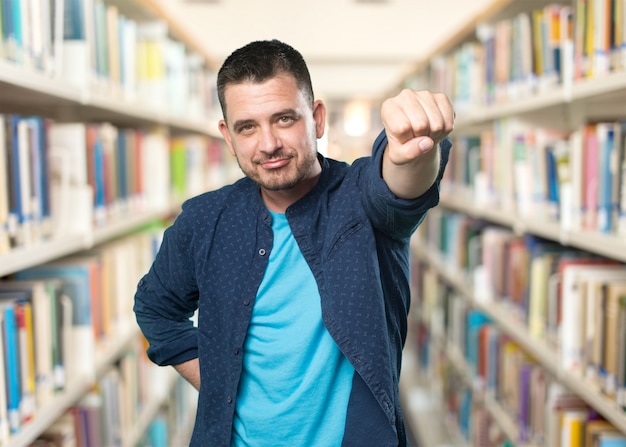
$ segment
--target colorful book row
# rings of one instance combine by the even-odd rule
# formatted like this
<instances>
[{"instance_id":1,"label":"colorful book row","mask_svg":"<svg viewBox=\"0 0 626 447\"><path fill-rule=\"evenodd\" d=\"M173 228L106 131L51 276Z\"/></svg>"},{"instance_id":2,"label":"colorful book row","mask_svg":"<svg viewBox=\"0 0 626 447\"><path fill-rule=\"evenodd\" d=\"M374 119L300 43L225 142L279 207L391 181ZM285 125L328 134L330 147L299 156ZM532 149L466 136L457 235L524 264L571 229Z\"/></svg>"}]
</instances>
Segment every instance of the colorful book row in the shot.
<instances>
[{"instance_id":1,"label":"colorful book row","mask_svg":"<svg viewBox=\"0 0 626 447\"><path fill-rule=\"evenodd\" d=\"M522 218L559 221L562 228L568 230L586 230L626 236L626 123L622 121L591 122L570 133L530 127L512 119L503 119L495 122L492 128L474 136L460 136L455 138L455 146L446 175L447 184L442 191L462 192L478 206L495 206L517 214Z\"/></svg>"},{"instance_id":2,"label":"colorful book row","mask_svg":"<svg viewBox=\"0 0 626 447\"><path fill-rule=\"evenodd\" d=\"M570 248L532 236L518 236L509 229L486 224L463 215L445 212L431 214L427 220L426 239L433 250L440 250L450 267L466 274L477 300L484 303L497 302L506 306L512 317L524 323L531 338L546 344L554 350L561 368L577 375L591 387L598 389L622 408L626 407L626 266L619 262Z\"/></svg>"},{"instance_id":3,"label":"colorful book row","mask_svg":"<svg viewBox=\"0 0 626 447\"><path fill-rule=\"evenodd\" d=\"M202 120L217 109L214 84L214 75L201 56L170 36L167 23L152 19L144 21L129 18L121 6L137 12L137 5L109 4L102 0L4 0L0 2L0 57L23 66L48 74L53 78L111 97L154 106L173 115Z\"/></svg>"},{"instance_id":4,"label":"colorful book row","mask_svg":"<svg viewBox=\"0 0 626 447\"><path fill-rule=\"evenodd\" d=\"M623 71L626 67L626 2L622 0L573 0L573 2L546 2L546 6L521 12L513 17L479 25L476 29L476 35L449 53L434 58L428 67L406 81L407 86L421 85L431 89L448 93L459 110L501 103L526 97L530 94L545 91L558 84L568 84L581 79L597 78L611 72ZM530 2L529 8L536 7Z\"/></svg>"},{"instance_id":5,"label":"colorful book row","mask_svg":"<svg viewBox=\"0 0 626 447\"><path fill-rule=\"evenodd\" d=\"M417 346L418 351L426 350L430 359L426 364L430 371L438 375L443 384L444 401L471 445L483 447L520 446L580 447L621 446L626 445L626 435L600 416L586 403L562 386L538 363L493 324L488 316L471 308L467 300L441 281L431 267L415 262L412 279L416 295L437 296L435 308L428 309L418 305L413 313L431 313L440 324L421 324L421 333L430 332L435 337L439 326L443 343L433 343L431 337L419 336ZM430 320L427 316L422 322Z\"/></svg>"},{"instance_id":6,"label":"colorful book row","mask_svg":"<svg viewBox=\"0 0 626 447\"><path fill-rule=\"evenodd\" d=\"M144 338L140 335L130 348L98 380L94 387L33 441L30 445L34 447L46 446L63 447L92 446L157 446L182 445L187 434L178 432L180 427L189 427L185 420L194 420L194 403L197 398L195 390L173 371L157 367L146 358ZM154 412L152 422L146 427L142 425L142 420L150 410Z\"/></svg>"},{"instance_id":7,"label":"colorful book row","mask_svg":"<svg viewBox=\"0 0 626 447\"><path fill-rule=\"evenodd\" d=\"M3 353L0 358L0 441L6 439L8 434L18 434L23 425L36 418L39 411L54 401L56 395L76 383L95 380L97 347L114 338L134 320L132 309L134 292L139 278L147 271L159 245L164 226L158 224L134 235L129 235L89 251L23 270L0 280L0 299L2 326L0 337Z\"/></svg>"},{"instance_id":8,"label":"colorful book row","mask_svg":"<svg viewBox=\"0 0 626 447\"><path fill-rule=\"evenodd\" d=\"M63 234L76 234L109 224L130 215L154 211L165 211L171 204L221 185L224 181L230 158L225 156L226 148L222 140L201 136L170 136L162 129L148 130L116 127L107 123L60 123L40 117L13 115L0 115L0 253Z\"/></svg>"}]
</instances>

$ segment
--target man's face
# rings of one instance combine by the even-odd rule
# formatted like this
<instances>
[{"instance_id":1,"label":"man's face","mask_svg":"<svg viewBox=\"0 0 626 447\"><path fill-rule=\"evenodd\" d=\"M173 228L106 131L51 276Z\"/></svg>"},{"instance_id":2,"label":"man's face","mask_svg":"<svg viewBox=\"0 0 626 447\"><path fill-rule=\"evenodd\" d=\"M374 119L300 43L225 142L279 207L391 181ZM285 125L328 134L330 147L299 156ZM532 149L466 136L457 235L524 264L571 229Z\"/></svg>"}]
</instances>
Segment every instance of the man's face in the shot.
<instances>
[{"instance_id":1,"label":"man's face","mask_svg":"<svg viewBox=\"0 0 626 447\"><path fill-rule=\"evenodd\" d=\"M260 185L263 191L293 191L297 196L301 196L304 189L309 189L321 171L317 158L316 140L324 134L325 106L317 100L312 107L292 76L282 74L261 83L247 82L228 86L225 90L225 96L227 115L225 120L220 121L219 128L227 143L230 151L236 158L241 169L248 177Z\"/></svg>"}]
</instances>

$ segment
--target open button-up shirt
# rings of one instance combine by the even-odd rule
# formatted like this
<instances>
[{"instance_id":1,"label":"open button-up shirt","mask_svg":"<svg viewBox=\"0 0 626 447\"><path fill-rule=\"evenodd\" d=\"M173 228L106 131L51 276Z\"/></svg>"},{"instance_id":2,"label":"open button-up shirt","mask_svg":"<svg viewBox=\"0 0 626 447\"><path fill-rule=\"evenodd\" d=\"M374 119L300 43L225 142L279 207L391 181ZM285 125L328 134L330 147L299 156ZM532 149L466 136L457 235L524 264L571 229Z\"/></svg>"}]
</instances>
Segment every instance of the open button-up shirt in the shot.
<instances>
[{"instance_id":1,"label":"open button-up shirt","mask_svg":"<svg viewBox=\"0 0 626 447\"><path fill-rule=\"evenodd\" d=\"M439 202L439 186L451 145L448 140L441 141L441 164L437 180L422 197L412 200L397 199L391 192L382 178L382 155L388 141L383 131L374 143L372 156L358 159L351 165L319 156L323 168L318 183L309 193L285 211L294 236L317 282L321 299L323 323L356 370L349 403L343 445L363 447L405 446L406 442L398 391L402 349L406 338L409 303L409 238L429 209ZM149 272L140 280L135 297L136 318L149 343L148 356L158 365L174 365L199 357L201 375L198 408L191 446L229 446L237 391L242 367L242 350L257 291L264 274L272 245L271 216L261 198L258 185L245 177L233 184L188 200L173 225L166 230L161 247ZM197 328L189 319L198 308Z\"/></svg>"}]
</instances>

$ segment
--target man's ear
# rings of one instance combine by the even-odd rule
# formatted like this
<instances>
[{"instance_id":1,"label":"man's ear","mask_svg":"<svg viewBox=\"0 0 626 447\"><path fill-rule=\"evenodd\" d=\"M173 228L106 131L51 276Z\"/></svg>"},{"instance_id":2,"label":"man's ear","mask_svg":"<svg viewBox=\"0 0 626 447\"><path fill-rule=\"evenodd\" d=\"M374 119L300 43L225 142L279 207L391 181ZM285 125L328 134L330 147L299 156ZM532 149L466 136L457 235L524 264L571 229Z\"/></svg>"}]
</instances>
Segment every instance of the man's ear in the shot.
<instances>
[{"instance_id":1,"label":"man's ear","mask_svg":"<svg viewBox=\"0 0 626 447\"><path fill-rule=\"evenodd\" d=\"M226 121L222 119L222 120L219 121L218 126L220 132L223 136L227 144L229 152L234 156L235 152L232 145L231 137Z\"/></svg>"},{"instance_id":2,"label":"man's ear","mask_svg":"<svg viewBox=\"0 0 626 447\"><path fill-rule=\"evenodd\" d=\"M326 108L324 103L320 100L316 100L313 104L313 115L316 125L316 136L319 140L324 134L326 121Z\"/></svg>"}]
</instances>

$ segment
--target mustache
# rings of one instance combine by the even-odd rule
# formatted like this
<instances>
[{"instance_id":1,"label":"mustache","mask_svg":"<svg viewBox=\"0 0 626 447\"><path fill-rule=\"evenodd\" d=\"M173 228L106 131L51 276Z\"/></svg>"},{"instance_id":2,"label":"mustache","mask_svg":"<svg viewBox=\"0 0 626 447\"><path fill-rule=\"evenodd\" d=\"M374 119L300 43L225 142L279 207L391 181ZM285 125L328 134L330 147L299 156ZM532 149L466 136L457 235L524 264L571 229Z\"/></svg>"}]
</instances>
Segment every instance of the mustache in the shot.
<instances>
[{"instance_id":1,"label":"mustache","mask_svg":"<svg viewBox=\"0 0 626 447\"><path fill-rule=\"evenodd\" d=\"M253 160L254 163L259 164L275 160L293 158L293 154L287 151L281 151L283 150L272 153L271 155L256 157Z\"/></svg>"}]
</instances>

